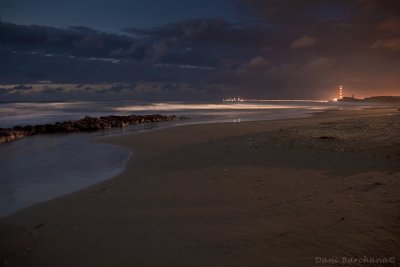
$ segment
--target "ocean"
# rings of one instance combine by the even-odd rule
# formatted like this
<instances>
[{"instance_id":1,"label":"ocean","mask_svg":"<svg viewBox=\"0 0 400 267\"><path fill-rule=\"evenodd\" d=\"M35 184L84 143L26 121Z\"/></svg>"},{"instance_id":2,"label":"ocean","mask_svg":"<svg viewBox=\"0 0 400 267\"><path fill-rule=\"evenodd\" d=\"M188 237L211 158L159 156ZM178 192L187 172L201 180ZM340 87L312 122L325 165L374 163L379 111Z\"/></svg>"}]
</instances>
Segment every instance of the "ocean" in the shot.
<instances>
[{"instance_id":1,"label":"ocean","mask_svg":"<svg viewBox=\"0 0 400 267\"><path fill-rule=\"evenodd\" d=\"M188 124L223 122L239 122L259 120L268 120L282 118L299 118L309 116L313 113L331 109L359 109L366 106L358 104L347 104L308 102L170 102L153 102L114 101L110 102L37 102L15 103L0 103L0 128L6 128L18 125L31 125L51 123L60 121L77 119L87 116L125 115L132 114L160 114L182 116L190 118L176 121L129 126L128 128L109 131L89 133L57 134L27 137L17 141L0 145L0 217L5 216L29 206L60 196L85 188L115 176L123 171L126 162L131 154L136 152L122 147L96 142L98 138L109 135L128 134Z\"/></svg>"}]
</instances>

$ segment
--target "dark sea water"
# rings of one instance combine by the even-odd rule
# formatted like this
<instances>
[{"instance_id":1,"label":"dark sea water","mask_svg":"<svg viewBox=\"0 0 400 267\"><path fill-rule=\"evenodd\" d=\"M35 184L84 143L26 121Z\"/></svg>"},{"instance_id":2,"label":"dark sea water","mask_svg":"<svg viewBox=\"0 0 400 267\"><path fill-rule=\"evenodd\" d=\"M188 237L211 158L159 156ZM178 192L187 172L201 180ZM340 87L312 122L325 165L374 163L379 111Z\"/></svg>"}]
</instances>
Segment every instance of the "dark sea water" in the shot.
<instances>
[{"instance_id":1,"label":"dark sea water","mask_svg":"<svg viewBox=\"0 0 400 267\"><path fill-rule=\"evenodd\" d=\"M338 106L336 103L292 102L255 102L225 103L219 102L209 103L163 102L77 102L29 103L0 103L0 129L17 125L30 125L50 123L58 121L77 119L87 115L93 116L139 114L152 114L156 113L190 117L190 120L181 120L170 122L131 126L123 130L117 129L109 131L86 134L59 134L28 137L11 143L0 145L0 217L5 216L28 206L79 190L115 176L122 172L130 154L135 152L123 147L115 146L97 142L96 139L101 136L140 132L185 124L221 122L239 122L255 120L267 120L279 118L295 118L306 117L313 113L331 109L359 109L365 106L352 104Z\"/></svg>"}]
</instances>

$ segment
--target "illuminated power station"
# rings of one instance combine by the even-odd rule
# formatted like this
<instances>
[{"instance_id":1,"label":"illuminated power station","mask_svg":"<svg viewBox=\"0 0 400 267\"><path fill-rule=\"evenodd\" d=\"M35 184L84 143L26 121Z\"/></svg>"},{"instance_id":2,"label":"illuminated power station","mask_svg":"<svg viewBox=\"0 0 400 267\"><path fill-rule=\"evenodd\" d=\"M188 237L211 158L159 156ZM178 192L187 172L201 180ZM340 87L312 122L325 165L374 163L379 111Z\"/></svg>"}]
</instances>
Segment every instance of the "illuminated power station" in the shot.
<instances>
[{"instance_id":1,"label":"illuminated power station","mask_svg":"<svg viewBox=\"0 0 400 267\"><path fill-rule=\"evenodd\" d=\"M338 99L342 100L343 98L343 87L342 84L339 88L339 98Z\"/></svg>"}]
</instances>

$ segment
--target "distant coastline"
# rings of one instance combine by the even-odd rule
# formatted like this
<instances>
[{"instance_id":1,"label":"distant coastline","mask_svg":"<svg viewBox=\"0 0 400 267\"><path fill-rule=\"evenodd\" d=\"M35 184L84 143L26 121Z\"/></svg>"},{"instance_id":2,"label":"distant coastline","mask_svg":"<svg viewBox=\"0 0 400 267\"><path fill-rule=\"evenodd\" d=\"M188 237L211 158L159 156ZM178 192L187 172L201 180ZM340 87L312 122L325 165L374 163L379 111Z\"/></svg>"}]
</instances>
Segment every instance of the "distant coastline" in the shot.
<instances>
[{"instance_id":1,"label":"distant coastline","mask_svg":"<svg viewBox=\"0 0 400 267\"><path fill-rule=\"evenodd\" d=\"M373 97L369 97L362 99L360 99L352 97L343 97L343 99L339 99L338 102L356 102L375 103L400 103L400 96L371 96Z\"/></svg>"}]
</instances>

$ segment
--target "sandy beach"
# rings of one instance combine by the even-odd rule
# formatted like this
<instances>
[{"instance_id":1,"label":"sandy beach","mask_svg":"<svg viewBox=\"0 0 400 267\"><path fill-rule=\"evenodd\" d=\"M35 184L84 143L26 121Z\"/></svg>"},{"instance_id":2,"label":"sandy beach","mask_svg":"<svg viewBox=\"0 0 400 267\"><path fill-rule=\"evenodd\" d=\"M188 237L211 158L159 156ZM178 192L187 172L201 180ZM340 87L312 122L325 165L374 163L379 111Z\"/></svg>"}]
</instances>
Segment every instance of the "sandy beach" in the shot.
<instances>
[{"instance_id":1,"label":"sandy beach","mask_svg":"<svg viewBox=\"0 0 400 267\"><path fill-rule=\"evenodd\" d=\"M130 147L133 153L121 175L86 189L27 208L0 220L0 265L11 266L260 266L400 266L400 112L395 108L352 111L330 111L316 114L308 118L249 122L188 125L141 133L107 138L103 142ZM385 263L360 262L364 259L392 261ZM344 256L351 263L343 263Z\"/></svg>"}]
</instances>

